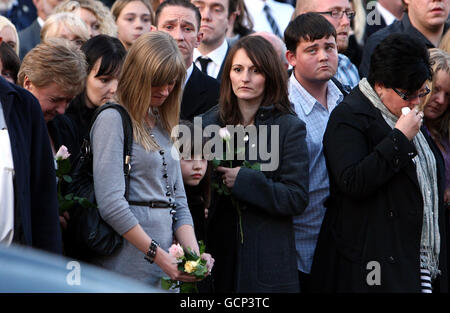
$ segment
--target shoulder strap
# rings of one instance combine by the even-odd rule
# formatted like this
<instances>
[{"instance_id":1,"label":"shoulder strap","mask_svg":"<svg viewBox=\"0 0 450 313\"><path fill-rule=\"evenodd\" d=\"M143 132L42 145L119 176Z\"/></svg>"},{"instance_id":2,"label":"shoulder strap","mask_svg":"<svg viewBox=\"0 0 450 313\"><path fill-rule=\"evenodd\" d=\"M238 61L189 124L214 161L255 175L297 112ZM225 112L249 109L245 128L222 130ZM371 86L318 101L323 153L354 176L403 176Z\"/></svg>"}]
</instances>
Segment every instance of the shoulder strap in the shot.
<instances>
[{"instance_id":1,"label":"shoulder strap","mask_svg":"<svg viewBox=\"0 0 450 313\"><path fill-rule=\"evenodd\" d=\"M344 85L338 80L334 77L331 78L331 79L338 89L340 90L344 97L350 93L351 89L351 87L346 85Z\"/></svg>"},{"instance_id":2,"label":"shoulder strap","mask_svg":"<svg viewBox=\"0 0 450 313\"><path fill-rule=\"evenodd\" d=\"M99 114L103 111L107 109L113 109L117 110L120 114L122 118L122 122L124 133L124 148L123 153L124 159L123 168L125 180L125 197L128 201L129 185L130 181L131 163L131 159L133 139L133 131L132 122L130 117L126 109L122 106L116 103L110 103L108 102L98 108L95 112L93 116L90 124L89 133L95 121Z\"/></svg>"}]
</instances>

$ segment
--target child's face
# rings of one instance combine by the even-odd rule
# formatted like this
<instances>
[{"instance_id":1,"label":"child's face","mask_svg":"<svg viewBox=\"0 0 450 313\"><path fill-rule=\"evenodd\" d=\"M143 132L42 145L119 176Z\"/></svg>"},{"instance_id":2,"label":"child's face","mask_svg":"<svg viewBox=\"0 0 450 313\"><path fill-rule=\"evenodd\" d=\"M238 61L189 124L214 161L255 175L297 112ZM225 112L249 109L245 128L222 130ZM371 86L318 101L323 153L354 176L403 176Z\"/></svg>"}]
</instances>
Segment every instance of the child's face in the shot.
<instances>
[{"instance_id":1,"label":"child's face","mask_svg":"<svg viewBox=\"0 0 450 313\"><path fill-rule=\"evenodd\" d=\"M183 181L185 185L193 186L197 186L203 178L205 174L207 167L207 160L201 159L198 155L197 157L193 157L189 160L182 159L180 162L181 164L181 169L182 173Z\"/></svg>"}]
</instances>

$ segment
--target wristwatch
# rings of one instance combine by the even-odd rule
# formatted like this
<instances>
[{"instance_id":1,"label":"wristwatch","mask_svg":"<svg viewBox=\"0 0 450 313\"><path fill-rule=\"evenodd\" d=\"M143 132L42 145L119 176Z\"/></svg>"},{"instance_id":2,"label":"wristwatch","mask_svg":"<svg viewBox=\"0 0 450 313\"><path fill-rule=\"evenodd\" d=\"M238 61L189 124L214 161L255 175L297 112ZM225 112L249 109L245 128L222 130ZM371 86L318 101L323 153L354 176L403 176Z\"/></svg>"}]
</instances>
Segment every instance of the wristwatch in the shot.
<instances>
[{"instance_id":1,"label":"wristwatch","mask_svg":"<svg viewBox=\"0 0 450 313\"><path fill-rule=\"evenodd\" d=\"M145 256L144 258L149 262L152 264L154 263L154 260L156 256L157 250L157 249L159 246L159 244L154 240L152 240L151 244L148 251Z\"/></svg>"}]
</instances>

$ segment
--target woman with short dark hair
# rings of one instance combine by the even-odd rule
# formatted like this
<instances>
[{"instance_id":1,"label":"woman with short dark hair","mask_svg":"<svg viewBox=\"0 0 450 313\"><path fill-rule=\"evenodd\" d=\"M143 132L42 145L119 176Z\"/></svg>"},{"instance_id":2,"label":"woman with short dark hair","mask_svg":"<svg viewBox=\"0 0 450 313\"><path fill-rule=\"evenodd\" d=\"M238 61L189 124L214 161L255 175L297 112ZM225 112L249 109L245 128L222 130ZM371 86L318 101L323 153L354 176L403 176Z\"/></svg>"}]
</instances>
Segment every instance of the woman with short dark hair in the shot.
<instances>
[{"instance_id":1,"label":"woman with short dark hair","mask_svg":"<svg viewBox=\"0 0 450 313\"><path fill-rule=\"evenodd\" d=\"M208 241L207 245L216 259L213 274L215 292L299 292L299 287L296 260L296 251L292 217L302 213L308 202L308 156L305 138L306 134L305 124L296 116L289 101L287 87L287 76L279 57L270 43L260 36L249 36L241 39L231 48L226 59L222 78L219 104L203 115L203 126L215 125L217 128L222 127L244 126L247 130L242 134L243 144L238 131L237 149L230 147L238 154L225 163L230 167L219 166L214 177L213 186L221 186L222 193L217 192L209 214ZM239 156L239 145L245 145L245 160L252 164L260 163L260 170L248 167ZM272 158L262 160L262 148L272 152ZM256 158L251 156L258 148L260 153Z\"/></svg>"},{"instance_id":2,"label":"woman with short dark hair","mask_svg":"<svg viewBox=\"0 0 450 313\"><path fill-rule=\"evenodd\" d=\"M88 67L85 88L82 93L76 96L71 102L65 114L73 123L73 125L77 130L80 147L84 139L88 137L89 126L94 113L97 108L109 101L114 101L115 94L117 89L118 79L126 51L121 42L116 38L105 35L98 35L88 40L81 48L82 51L85 55Z\"/></svg>"},{"instance_id":3,"label":"woman with short dark hair","mask_svg":"<svg viewBox=\"0 0 450 313\"><path fill-rule=\"evenodd\" d=\"M327 210L319 237L312 268L313 290L332 292L447 292L447 267L445 211L443 205L444 167L442 156L428 135L421 130L423 113L417 109L421 99L429 93L428 81L432 75L428 52L424 44L407 34L394 34L382 41L372 55L368 79L364 78L332 113L324 137L324 149L330 180L330 197L327 201Z\"/></svg>"}]
</instances>

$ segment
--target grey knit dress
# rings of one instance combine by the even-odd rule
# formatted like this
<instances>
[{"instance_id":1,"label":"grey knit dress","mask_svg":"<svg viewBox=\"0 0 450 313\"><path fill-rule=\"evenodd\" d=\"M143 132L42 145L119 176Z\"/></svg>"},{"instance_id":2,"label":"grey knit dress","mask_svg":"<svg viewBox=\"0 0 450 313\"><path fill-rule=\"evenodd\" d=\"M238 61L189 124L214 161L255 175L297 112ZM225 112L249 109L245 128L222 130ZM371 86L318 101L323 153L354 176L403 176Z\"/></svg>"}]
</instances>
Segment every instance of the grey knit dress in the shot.
<instances>
[{"instance_id":1,"label":"grey knit dress","mask_svg":"<svg viewBox=\"0 0 450 313\"><path fill-rule=\"evenodd\" d=\"M172 243L174 232L181 226L185 224L193 225L187 202L181 174L180 162L172 154L173 145L168 135L158 123L152 131L156 141L164 152L165 160L167 164L168 184L164 174L163 160L161 154L156 151L148 152L140 145L134 142L132 154L129 200L142 202L155 201L168 202L167 190L171 192L171 199L177 203L177 207L174 222L169 208L152 208L141 206L130 206L124 197L125 183L123 172L123 153L124 137L121 116L116 110L109 109L102 112L96 120L91 131L91 138L93 157L94 188L100 214L104 220L122 235L138 224L139 224L150 237L158 242L166 252ZM144 259L144 254L130 243L125 238L123 246L111 256L95 259L94 263L105 268L156 287L160 286L160 278L167 275L155 264L151 264Z\"/></svg>"}]
</instances>

